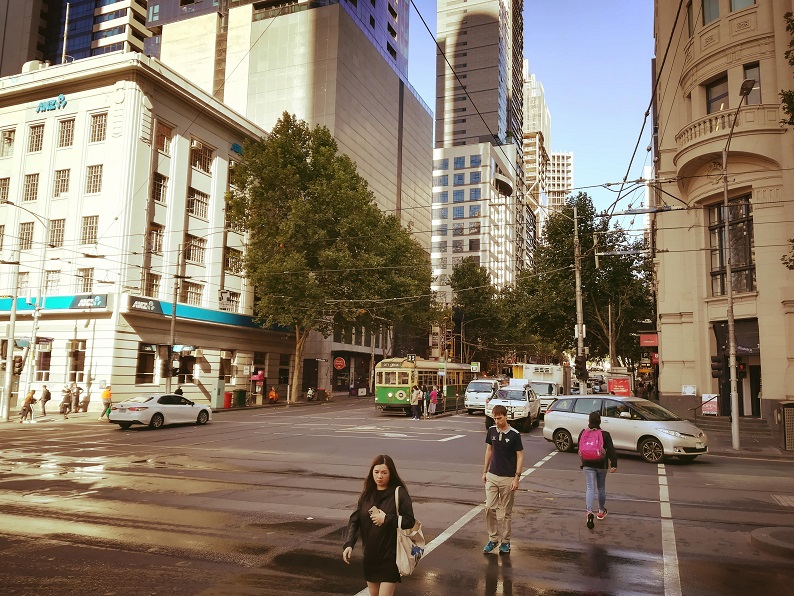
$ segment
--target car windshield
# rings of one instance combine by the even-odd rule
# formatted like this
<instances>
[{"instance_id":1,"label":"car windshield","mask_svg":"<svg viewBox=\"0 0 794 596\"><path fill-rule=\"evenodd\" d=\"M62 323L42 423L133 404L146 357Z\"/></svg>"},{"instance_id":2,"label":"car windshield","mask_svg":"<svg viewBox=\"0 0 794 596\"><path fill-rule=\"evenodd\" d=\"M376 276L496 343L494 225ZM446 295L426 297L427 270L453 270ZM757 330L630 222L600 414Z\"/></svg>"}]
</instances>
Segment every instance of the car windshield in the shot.
<instances>
[{"instance_id":1,"label":"car windshield","mask_svg":"<svg viewBox=\"0 0 794 596\"><path fill-rule=\"evenodd\" d=\"M655 421L678 421L682 419L674 413L659 405L646 400L634 401L629 402L640 414L648 420Z\"/></svg>"},{"instance_id":2,"label":"car windshield","mask_svg":"<svg viewBox=\"0 0 794 596\"><path fill-rule=\"evenodd\" d=\"M478 392L490 392L492 388L492 383L489 381L485 382L473 382L468 385L467 391Z\"/></svg>"},{"instance_id":3,"label":"car windshield","mask_svg":"<svg viewBox=\"0 0 794 596\"><path fill-rule=\"evenodd\" d=\"M546 382L532 382L531 385L532 388L537 395L554 395L554 384Z\"/></svg>"},{"instance_id":4,"label":"car windshield","mask_svg":"<svg viewBox=\"0 0 794 596\"><path fill-rule=\"evenodd\" d=\"M154 396L136 396L126 400L124 400L128 402L143 403L153 399Z\"/></svg>"},{"instance_id":5,"label":"car windshield","mask_svg":"<svg viewBox=\"0 0 794 596\"><path fill-rule=\"evenodd\" d=\"M498 397L499 399L515 401L526 401L523 390L512 390L502 389L498 391Z\"/></svg>"}]
</instances>

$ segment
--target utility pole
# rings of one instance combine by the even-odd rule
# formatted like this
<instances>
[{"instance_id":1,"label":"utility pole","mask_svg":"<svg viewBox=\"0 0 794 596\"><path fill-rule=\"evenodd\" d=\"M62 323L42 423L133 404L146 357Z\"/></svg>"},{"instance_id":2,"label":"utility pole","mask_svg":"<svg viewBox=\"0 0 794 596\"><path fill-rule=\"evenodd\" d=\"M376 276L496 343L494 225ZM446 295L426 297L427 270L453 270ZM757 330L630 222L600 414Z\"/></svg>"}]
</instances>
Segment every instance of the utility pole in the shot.
<instances>
[{"instance_id":1,"label":"utility pole","mask_svg":"<svg viewBox=\"0 0 794 596\"><path fill-rule=\"evenodd\" d=\"M179 282L184 276L182 274L183 252L182 244L180 242L178 250L178 256L175 275L174 276L173 297L171 318L170 325L170 333L168 359L168 373L166 377L166 393L171 393L172 378L171 373L171 364L173 361L173 350L175 342L176 312L179 290Z\"/></svg>"},{"instance_id":2,"label":"utility pole","mask_svg":"<svg viewBox=\"0 0 794 596\"><path fill-rule=\"evenodd\" d=\"M581 253L578 229L578 217L577 208L574 204L573 210L574 236L575 276L576 293L577 343L577 356L584 356L584 342L583 315L581 281ZM587 390L586 381L579 379L579 389L580 395L585 395Z\"/></svg>"},{"instance_id":3,"label":"utility pole","mask_svg":"<svg viewBox=\"0 0 794 596\"><path fill-rule=\"evenodd\" d=\"M11 277L12 278L11 289L11 306L8 330L6 353L6 364L5 379L2 398L2 404L0 404L0 420L8 423L10 415L10 405L12 384L14 372L14 357L15 339L14 341L17 308L21 239L17 237L17 244L11 261L6 263L13 265Z\"/></svg>"}]
</instances>

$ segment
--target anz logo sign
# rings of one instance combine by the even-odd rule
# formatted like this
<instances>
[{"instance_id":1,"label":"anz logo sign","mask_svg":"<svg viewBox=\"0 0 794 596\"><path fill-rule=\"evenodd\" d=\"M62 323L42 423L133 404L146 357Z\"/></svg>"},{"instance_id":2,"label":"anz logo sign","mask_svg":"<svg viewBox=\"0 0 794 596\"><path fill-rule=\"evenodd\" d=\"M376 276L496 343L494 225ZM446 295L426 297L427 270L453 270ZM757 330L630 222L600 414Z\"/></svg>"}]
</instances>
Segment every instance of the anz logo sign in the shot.
<instances>
[{"instance_id":1,"label":"anz logo sign","mask_svg":"<svg viewBox=\"0 0 794 596\"><path fill-rule=\"evenodd\" d=\"M52 111L54 111L65 108L67 104L67 100L63 94L59 94L55 99L48 100L39 102L36 112L37 113Z\"/></svg>"}]
</instances>

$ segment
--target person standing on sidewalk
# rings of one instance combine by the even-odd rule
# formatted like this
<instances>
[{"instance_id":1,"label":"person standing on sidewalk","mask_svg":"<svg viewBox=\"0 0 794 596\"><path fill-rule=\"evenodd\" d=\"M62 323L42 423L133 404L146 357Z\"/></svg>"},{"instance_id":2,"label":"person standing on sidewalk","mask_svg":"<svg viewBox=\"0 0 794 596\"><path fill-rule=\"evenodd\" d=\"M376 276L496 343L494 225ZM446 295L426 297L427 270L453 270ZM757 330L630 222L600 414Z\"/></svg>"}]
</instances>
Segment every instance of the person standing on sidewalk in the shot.
<instances>
[{"instance_id":1,"label":"person standing on sidewalk","mask_svg":"<svg viewBox=\"0 0 794 596\"><path fill-rule=\"evenodd\" d=\"M28 417L32 420L33 411L32 410L32 406L36 403L36 399L34 398L35 390L31 389L26 396L21 409L20 422L21 424Z\"/></svg>"},{"instance_id":2,"label":"person standing on sidewalk","mask_svg":"<svg viewBox=\"0 0 794 596\"><path fill-rule=\"evenodd\" d=\"M43 385L42 390L42 394L40 400L42 417L46 417L46 406L47 402L51 400L51 393L48 389L46 385Z\"/></svg>"},{"instance_id":3,"label":"person standing on sidewalk","mask_svg":"<svg viewBox=\"0 0 794 596\"><path fill-rule=\"evenodd\" d=\"M68 419L68 414L71 410L71 391L69 385L64 385L62 392L62 400L59 411L64 415L64 419Z\"/></svg>"},{"instance_id":4,"label":"person standing on sidewalk","mask_svg":"<svg viewBox=\"0 0 794 596\"><path fill-rule=\"evenodd\" d=\"M423 393L417 384L413 386L411 393L410 400L410 404L412 412L412 420L421 420L420 405L423 398Z\"/></svg>"},{"instance_id":5,"label":"person standing on sidewalk","mask_svg":"<svg viewBox=\"0 0 794 596\"><path fill-rule=\"evenodd\" d=\"M487 530L489 535L489 540L483 549L484 554L492 553L498 546L499 554L510 554L511 516L515 493L518 487L523 463L523 447L520 433L509 425L506 418L507 410L503 405L495 405L492 414L495 424L488 429L486 437L486 446L482 479L485 485L486 499L485 505Z\"/></svg>"},{"instance_id":6,"label":"person standing on sidewalk","mask_svg":"<svg viewBox=\"0 0 794 596\"><path fill-rule=\"evenodd\" d=\"M83 391L83 389L78 386L76 382L73 382L70 388L72 403L71 410L76 413L80 411L80 396Z\"/></svg>"},{"instance_id":7,"label":"person standing on sidewalk","mask_svg":"<svg viewBox=\"0 0 794 596\"><path fill-rule=\"evenodd\" d=\"M103 391L101 395L102 405L102 411L100 416L98 420L102 421L107 414L109 420L109 416L111 409L112 401L112 397L111 386L107 385Z\"/></svg>"},{"instance_id":8,"label":"person standing on sidewalk","mask_svg":"<svg viewBox=\"0 0 794 596\"><path fill-rule=\"evenodd\" d=\"M594 529L594 517L600 520L604 519L608 513L605 505L606 497L605 480L608 472L615 472L617 468L617 455L609 432L600 429L601 417L598 411L590 412L588 427L580 432L577 442L582 463L580 467L584 470L586 481L586 526L590 529ZM588 459L586 453L591 449L590 444L601 450L602 457L596 460ZM592 505L595 495L596 485L598 490L598 513L594 516Z\"/></svg>"}]
</instances>

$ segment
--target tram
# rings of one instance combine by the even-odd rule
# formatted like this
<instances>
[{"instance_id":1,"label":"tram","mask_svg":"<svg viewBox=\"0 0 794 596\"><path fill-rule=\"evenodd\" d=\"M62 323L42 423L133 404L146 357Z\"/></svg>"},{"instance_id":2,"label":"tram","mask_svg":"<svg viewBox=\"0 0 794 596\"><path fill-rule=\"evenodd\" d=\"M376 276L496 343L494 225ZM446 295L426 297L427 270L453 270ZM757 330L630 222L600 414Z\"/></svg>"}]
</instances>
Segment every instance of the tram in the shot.
<instances>
[{"instance_id":1,"label":"tram","mask_svg":"<svg viewBox=\"0 0 794 596\"><path fill-rule=\"evenodd\" d=\"M375 405L385 411L404 411L407 416L411 416L410 399L411 388L415 385L431 388L435 385L439 391L436 413L440 413L455 408L456 398L463 395L466 387L474 375L469 364L428 360L417 358L410 359L401 357L385 359L375 365Z\"/></svg>"}]
</instances>

